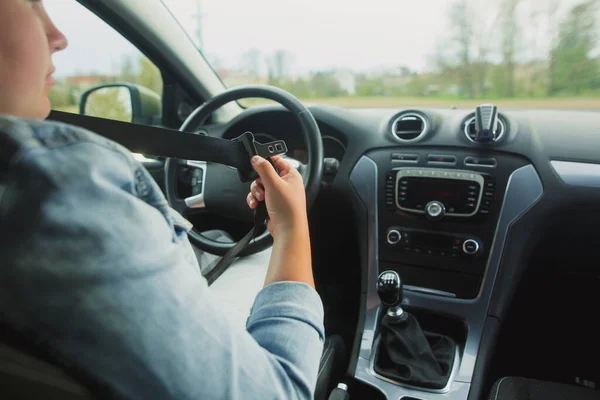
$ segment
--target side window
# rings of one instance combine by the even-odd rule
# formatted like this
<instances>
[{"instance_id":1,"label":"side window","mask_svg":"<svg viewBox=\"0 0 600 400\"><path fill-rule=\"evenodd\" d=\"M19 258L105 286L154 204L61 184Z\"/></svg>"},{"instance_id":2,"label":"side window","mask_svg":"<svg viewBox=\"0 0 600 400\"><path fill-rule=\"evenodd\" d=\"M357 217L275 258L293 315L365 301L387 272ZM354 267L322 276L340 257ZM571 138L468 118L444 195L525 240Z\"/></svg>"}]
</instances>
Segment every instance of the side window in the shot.
<instances>
[{"instance_id":1,"label":"side window","mask_svg":"<svg viewBox=\"0 0 600 400\"><path fill-rule=\"evenodd\" d=\"M67 49L58 53L54 57L56 83L49 94L52 109L65 112L78 113L83 105L84 114L105 118L151 125L161 125L163 81L159 69L125 38L97 16L74 0L51 0L46 3L48 13L56 25L66 36L69 42Z\"/></svg>"}]
</instances>

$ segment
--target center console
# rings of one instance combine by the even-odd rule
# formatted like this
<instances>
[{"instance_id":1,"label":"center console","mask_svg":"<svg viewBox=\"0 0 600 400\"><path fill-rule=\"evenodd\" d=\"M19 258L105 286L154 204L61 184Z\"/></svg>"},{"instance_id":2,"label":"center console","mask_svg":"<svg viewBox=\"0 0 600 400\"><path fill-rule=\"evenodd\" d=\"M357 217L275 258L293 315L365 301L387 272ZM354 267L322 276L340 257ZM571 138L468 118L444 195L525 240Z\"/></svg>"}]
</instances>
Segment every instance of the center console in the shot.
<instances>
[{"instance_id":1,"label":"center console","mask_svg":"<svg viewBox=\"0 0 600 400\"><path fill-rule=\"evenodd\" d=\"M538 175L526 159L505 153L485 153L449 148L443 151L420 148L403 147L396 149L384 149L371 151L361 158L350 175L351 182L368 212L368 264L366 268L367 289L364 307L365 316L360 351L355 374L356 378L379 389L390 399L433 400L437 398L467 400L494 282L510 225L539 199L543 191ZM402 278L404 295L402 305L430 335L443 335L456 343L456 356L449 371L447 384L441 388L416 387L378 372L377 353L382 351L378 344L381 338L382 321L387 312L377 295L378 276L384 271L396 273Z\"/></svg>"},{"instance_id":2,"label":"center console","mask_svg":"<svg viewBox=\"0 0 600 400\"><path fill-rule=\"evenodd\" d=\"M489 256L507 183L512 172L526 164L526 159L500 154L491 157L458 150L433 154L429 151L421 149L410 150L403 148L401 153L391 150L373 152L369 155L377 165L379 185L378 194L379 258L381 270L392 269L401 274L406 285L416 287L450 297L473 299L478 295Z\"/></svg>"}]
</instances>

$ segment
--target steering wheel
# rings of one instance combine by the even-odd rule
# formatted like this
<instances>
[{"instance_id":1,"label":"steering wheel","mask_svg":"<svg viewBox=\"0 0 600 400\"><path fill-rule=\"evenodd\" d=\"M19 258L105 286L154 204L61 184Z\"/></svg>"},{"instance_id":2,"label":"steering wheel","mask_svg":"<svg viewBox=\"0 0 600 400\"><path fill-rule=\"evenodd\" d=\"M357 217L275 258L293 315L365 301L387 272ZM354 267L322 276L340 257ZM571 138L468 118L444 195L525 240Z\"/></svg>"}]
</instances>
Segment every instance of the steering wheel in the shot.
<instances>
[{"instance_id":1,"label":"steering wheel","mask_svg":"<svg viewBox=\"0 0 600 400\"><path fill-rule=\"evenodd\" d=\"M169 205L185 217L204 210L242 221L253 221L253 211L247 206L246 197L250 190L250 182L241 183L236 169L219 164L170 158L165 161L165 187L166 195ZM208 116L224 105L232 101L248 98L263 98L275 101L291 112L300 126L308 156L308 163L304 165L294 159L290 160L303 176L307 200L307 209L312 205L318 193L321 181L323 166L323 146L319 128L311 112L293 95L276 87L264 85L250 85L230 89L212 98L193 111L180 127L180 131L193 132L228 132L234 124L238 126L246 111L232 121L219 126L211 125L203 125ZM194 229L188 233L189 240L199 248L209 253L222 256L236 244L217 241L209 238ZM272 238L266 228L265 231L250 242L239 255L245 256L264 250L272 244ZM183 170L191 171L192 180L196 183L193 195L185 198L179 197L177 183ZM236 137L242 135L247 130L241 130L232 136Z\"/></svg>"}]
</instances>

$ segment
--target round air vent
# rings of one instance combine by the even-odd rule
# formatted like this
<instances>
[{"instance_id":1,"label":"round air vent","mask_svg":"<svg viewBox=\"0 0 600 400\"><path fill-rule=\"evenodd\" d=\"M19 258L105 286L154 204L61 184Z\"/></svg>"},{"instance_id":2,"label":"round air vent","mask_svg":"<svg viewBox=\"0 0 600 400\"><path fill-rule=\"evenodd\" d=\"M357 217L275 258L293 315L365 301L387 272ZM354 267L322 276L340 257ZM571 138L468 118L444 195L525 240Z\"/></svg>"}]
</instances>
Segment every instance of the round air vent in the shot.
<instances>
[{"instance_id":1,"label":"round air vent","mask_svg":"<svg viewBox=\"0 0 600 400\"><path fill-rule=\"evenodd\" d=\"M428 124L427 119L422 115L414 112L402 113L394 119L391 125L391 130L394 137L403 142L411 142L417 140L427 133L428 129Z\"/></svg>"},{"instance_id":2,"label":"round air vent","mask_svg":"<svg viewBox=\"0 0 600 400\"><path fill-rule=\"evenodd\" d=\"M471 117L467 119L464 123L463 131L464 131L466 137L472 142L477 143L476 138L475 120L475 116L471 116ZM507 128L506 129L507 125L502 117L498 116L498 131L495 138L494 143L500 141L506 132Z\"/></svg>"}]
</instances>

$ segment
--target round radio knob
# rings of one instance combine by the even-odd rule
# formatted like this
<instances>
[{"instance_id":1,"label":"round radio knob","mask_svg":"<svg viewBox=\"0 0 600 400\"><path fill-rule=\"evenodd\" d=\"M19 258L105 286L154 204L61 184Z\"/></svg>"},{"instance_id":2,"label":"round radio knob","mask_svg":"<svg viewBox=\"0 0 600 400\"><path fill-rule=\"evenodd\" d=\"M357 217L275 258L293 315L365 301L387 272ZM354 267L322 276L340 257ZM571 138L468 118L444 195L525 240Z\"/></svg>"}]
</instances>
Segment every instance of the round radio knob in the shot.
<instances>
[{"instance_id":1,"label":"round radio knob","mask_svg":"<svg viewBox=\"0 0 600 400\"><path fill-rule=\"evenodd\" d=\"M440 219L444 216L445 212L445 208L443 204L441 202L437 201L431 201L426 205L425 210L426 216L431 219Z\"/></svg>"},{"instance_id":2,"label":"round radio knob","mask_svg":"<svg viewBox=\"0 0 600 400\"><path fill-rule=\"evenodd\" d=\"M476 240L472 239L468 239L463 242L463 244L462 248L464 253L468 255L474 255L478 253L480 249L480 245L479 244Z\"/></svg>"},{"instance_id":3,"label":"round radio knob","mask_svg":"<svg viewBox=\"0 0 600 400\"><path fill-rule=\"evenodd\" d=\"M398 243L401 240L402 236L402 234L397 230L393 229L387 232L387 241L388 243L393 245Z\"/></svg>"}]
</instances>

